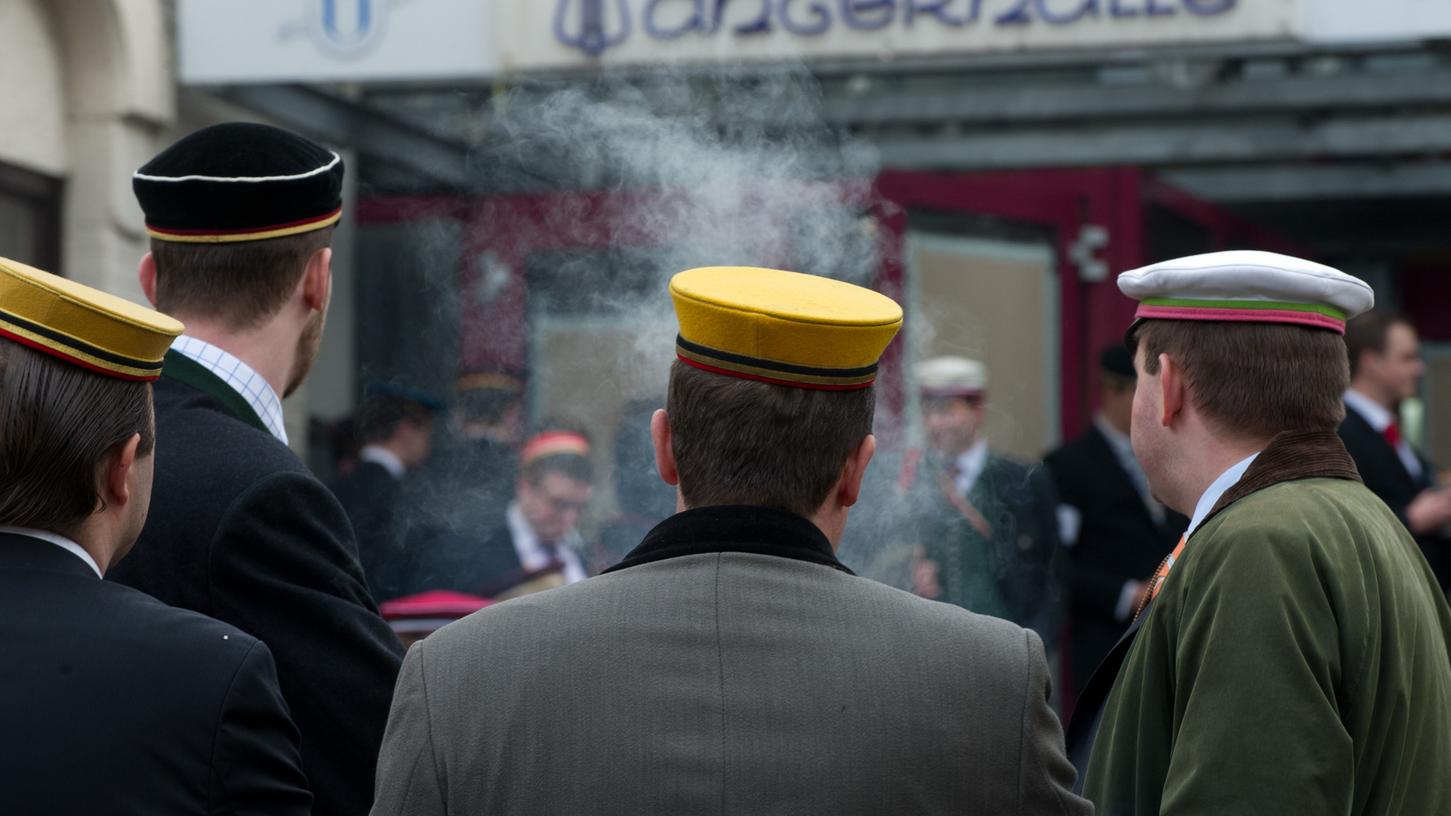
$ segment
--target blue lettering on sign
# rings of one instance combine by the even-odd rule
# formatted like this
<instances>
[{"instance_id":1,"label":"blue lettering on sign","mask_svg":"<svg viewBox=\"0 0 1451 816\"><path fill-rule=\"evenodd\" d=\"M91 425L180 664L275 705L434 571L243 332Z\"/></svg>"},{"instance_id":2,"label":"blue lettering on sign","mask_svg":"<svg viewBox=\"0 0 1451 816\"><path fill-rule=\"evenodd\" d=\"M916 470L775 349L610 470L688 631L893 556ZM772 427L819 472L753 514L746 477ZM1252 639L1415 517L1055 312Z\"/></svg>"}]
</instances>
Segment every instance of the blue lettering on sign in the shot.
<instances>
[{"instance_id":1,"label":"blue lettering on sign","mask_svg":"<svg viewBox=\"0 0 1451 816\"><path fill-rule=\"evenodd\" d=\"M792 10L804 4L802 0L779 0L778 11L783 27L791 33L802 36L817 36L826 32L832 24L832 16L826 3L821 0L804 0L806 6L805 13L809 15L811 22L804 22Z\"/></svg>"},{"instance_id":2,"label":"blue lettering on sign","mask_svg":"<svg viewBox=\"0 0 1451 816\"><path fill-rule=\"evenodd\" d=\"M1017 29L1040 26L1068 27L1087 19L1111 21L1138 18L1161 18L1184 14L1200 17L1222 16L1237 8L1240 0L557 0L554 24L557 41L594 57L629 40L637 10L644 36L656 41L671 41L688 35L744 37L770 33L779 28L794 36L815 37L828 33L834 27L866 32L883 30L895 25L910 30L927 24L956 29L980 25ZM351 0L359 3L358 27L367 27L373 0ZM341 0L325 0L328 9Z\"/></svg>"},{"instance_id":3,"label":"blue lettering on sign","mask_svg":"<svg viewBox=\"0 0 1451 816\"><path fill-rule=\"evenodd\" d=\"M563 0L558 0L554 21L555 38L563 44L578 48L591 57L597 57L609 48L622 44L628 37L631 31L631 16L628 0ZM612 7L616 13L611 15L608 11Z\"/></svg>"},{"instance_id":4,"label":"blue lettering on sign","mask_svg":"<svg viewBox=\"0 0 1451 816\"><path fill-rule=\"evenodd\" d=\"M1036 9L1039 18L1051 25L1061 26L1071 24L1086 16L1099 16L1099 0L1069 0L1068 4L1060 0L1046 0L1037 0Z\"/></svg>"},{"instance_id":5,"label":"blue lettering on sign","mask_svg":"<svg viewBox=\"0 0 1451 816\"><path fill-rule=\"evenodd\" d=\"M981 0L974 0L970 3L971 11L971 18L954 17L948 7L955 4L953 0L907 0L904 19L905 25L911 27L915 24L915 20L918 15L931 16L941 24L952 27L961 27L976 19Z\"/></svg>"}]
</instances>

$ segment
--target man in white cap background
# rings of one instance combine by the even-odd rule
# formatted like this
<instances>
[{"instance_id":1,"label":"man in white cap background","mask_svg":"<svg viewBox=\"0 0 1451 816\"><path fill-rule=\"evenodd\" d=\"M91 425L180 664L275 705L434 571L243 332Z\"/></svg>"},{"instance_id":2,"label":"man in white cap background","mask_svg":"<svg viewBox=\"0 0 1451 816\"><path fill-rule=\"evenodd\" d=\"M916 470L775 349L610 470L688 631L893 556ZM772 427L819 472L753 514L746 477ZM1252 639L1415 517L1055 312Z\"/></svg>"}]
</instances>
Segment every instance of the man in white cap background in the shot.
<instances>
[{"instance_id":1,"label":"man in white cap background","mask_svg":"<svg viewBox=\"0 0 1451 816\"><path fill-rule=\"evenodd\" d=\"M913 588L918 594L985 614L1008 619L1036 631L1052 653L1061 625L1061 595L1053 578L1053 559L1058 549L1055 495L1047 472L992 451L985 432L989 371L981 362L958 357L938 357L921 362L914 367L927 443L925 455L909 453L900 472L901 519L895 531L917 549Z\"/></svg>"},{"instance_id":2,"label":"man in white cap background","mask_svg":"<svg viewBox=\"0 0 1451 816\"><path fill-rule=\"evenodd\" d=\"M1084 789L1101 814L1271 813L1406 814L1447 813L1451 801L1451 662L1447 649L1451 612L1416 544L1393 514L1364 486L1337 435L1348 371L1341 337L1346 319L1371 308L1374 295L1366 284L1325 266L1270 253L1228 252L1180 259L1122 274L1118 286L1141 303L1129 338L1138 373L1132 428L1132 444L1157 499L1192 518L1185 538L1150 579L1146 606L1091 680L1075 714L1070 741L1092 744Z\"/></svg>"}]
</instances>

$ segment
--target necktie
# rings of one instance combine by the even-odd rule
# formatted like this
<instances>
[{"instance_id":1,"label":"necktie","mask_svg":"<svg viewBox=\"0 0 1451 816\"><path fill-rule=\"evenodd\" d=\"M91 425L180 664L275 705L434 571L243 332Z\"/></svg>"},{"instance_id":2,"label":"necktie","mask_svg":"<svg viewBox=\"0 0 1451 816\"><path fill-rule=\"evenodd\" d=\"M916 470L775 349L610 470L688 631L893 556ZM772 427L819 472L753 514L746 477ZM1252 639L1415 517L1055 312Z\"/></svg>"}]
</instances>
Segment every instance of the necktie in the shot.
<instances>
[{"instance_id":1,"label":"necktie","mask_svg":"<svg viewBox=\"0 0 1451 816\"><path fill-rule=\"evenodd\" d=\"M1392 422L1383 430L1382 435L1392 448L1398 448L1401 441L1401 438L1397 422Z\"/></svg>"},{"instance_id":2,"label":"necktie","mask_svg":"<svg viewBox=\"0 0 1451 816\"><path fill-rule=\"evenodd\" d=\"M1135 621L1158 594L1168 573L1185 548L1187 541L1187 535L1182 537L1172 552L1167 555L1148 583L1146 590L1134 614Z\"/></svg>"}]
</instances>

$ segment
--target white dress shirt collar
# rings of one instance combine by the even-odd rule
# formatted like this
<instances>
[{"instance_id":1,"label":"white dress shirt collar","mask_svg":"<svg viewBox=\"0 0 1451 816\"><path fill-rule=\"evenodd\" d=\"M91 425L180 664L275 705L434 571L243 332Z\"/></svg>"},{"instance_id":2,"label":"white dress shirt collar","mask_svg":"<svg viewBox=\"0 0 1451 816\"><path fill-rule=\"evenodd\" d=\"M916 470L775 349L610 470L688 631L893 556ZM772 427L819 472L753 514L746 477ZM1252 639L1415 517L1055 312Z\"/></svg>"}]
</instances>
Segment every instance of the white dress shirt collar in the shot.
<instances>
[{"instance_id":1,"label":"white dress shirt collar","mask_svg":"<svg viewBox=\"0 0 1451 816\"><path fill-rule=\"evenodd\" d=\"M391 451L377 445L366 445L359 451L358 460L375 463L383 467L395 480L402 479L407 471L403 461Z\"/></svg>"},{"instance_id":2,"label":"white dress shirt collar","mask_svg":"<svg viewBox=\"0 0 1451 816\"><path fill-rule=\"evenodd\" d=\"M1186 538L1191 535L1210 513L1223 495L1240 480L1260 453L1256 452L1227 469L1214 481L1199 499L1188 527L1185 533Z\"/></svg>"},{"instance_id":3,"label":"white dress shirt collar","mask_svg":"<svg viewBox=\"0 0 1451 816\"><path fill-rule=\"evenodd\" d=\"M506 519L521 566L528 571L540 570L548 567L551 561L551 554L545 549L538 536L525 518L517 502L511 502L506 513ZM584 542L576 530L572 530L557 542L558 557L564 566L563 577L566 584L584 580L587 576L578 553Z\"/></svg>"},{"instance_id":4,"label":"white dress shirt collar","mask_svg":"<svg viewBox=\"0 0 1451 816\"><path fill-rule=\"evenodd\" d=\"M1358 414L1378 433L1384 435L1387 429L1397 418L1394 413L1364 394L1353 389L1348 389L1344 394L1344 401L1348 408ZM1414 449L1403 436L1394 447L1396 454L1408 473L1414 478L1420 479L1424 471L1423 466Z\"/></svg>"},{"instance_id":5,"label":"white dress shirt collar","mask_svg":"<svg viewBox=\"0 0 1451 816\"><path fill-rule=\"evenodd\" d=\"M971 489L981 475L986 466L989 453L987 439L980 439L956 458L955 486L959 494L965 496Z\"/></svg>"},{"instance_id":6,"label":"white dress shirt collar","mask_svg":"<svg viewBox=\"0 0 1451 816\"><path fill-rule=\"evenodd\" d=\"M1349 408L1355 411L1378 433L1383 433L1391 425L1394 418L1392 412L1369 397L1353 389L1348 389L1344 394L1344 401Z\"/></svg>"},{"instance_id":7,"label":"white dress shirt collar","mask_svg":"<svg viewBox=\"0 0 1451 816\"><path fill-rule=\"evenodd\" d=\"M240 395L256 413L272 435L284 444L288 444L281 398L264 378L244 362L227 351L200 339L183 334L173 343L172 348L209 370Z\"/></svg>"},{"instance_id":8,"label":"white dress shirt collar","mask_svg":"<svg viewBox=\"0 0 1451 816\"><path fill-rule=\"evenodd\" d=\"M98 578L102 577L102 573L96 561L87 551L74 541L58 534L48 531L19 527L0 525L0 533L18 535L42 540L53 544L71 553L80 559L95 572Z\"/></svg>"}]
</instances>

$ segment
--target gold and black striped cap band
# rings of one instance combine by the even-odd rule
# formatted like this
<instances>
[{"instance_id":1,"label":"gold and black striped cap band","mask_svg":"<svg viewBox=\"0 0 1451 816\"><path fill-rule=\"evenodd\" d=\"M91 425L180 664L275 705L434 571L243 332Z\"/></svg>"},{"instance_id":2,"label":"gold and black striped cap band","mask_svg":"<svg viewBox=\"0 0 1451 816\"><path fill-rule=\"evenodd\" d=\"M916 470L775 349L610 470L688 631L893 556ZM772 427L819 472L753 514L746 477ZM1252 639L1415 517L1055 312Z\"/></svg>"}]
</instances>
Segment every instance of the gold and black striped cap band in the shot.
<instances>
[{"instance_id":1,"label":"gold and black striped cap band","mask_svg":"<svg viewBox=\"0 0 1451 816\"><path fill-rule=\"evenodd\" d=\"M0 336L104 376L133 381L153 381L161 375L163 358L175 337L184 331L181 323L163 314L100 291L11 260L0 258Z\"/></svg>"},{"instance_id":2,"label":"gold and black striped cap band","mask_svg":"<svg viewBox=\"0 0 1451 816\"><path fill-rule=\"evenodd\" d=\"M677 357L684 363L706 371L775 384L821 390L855 390L865 388L874 383L878 369L877 364L860 367L839 369L797 365L732 353L689 342L677 335Z\"/></svg>"}]
</instances>

